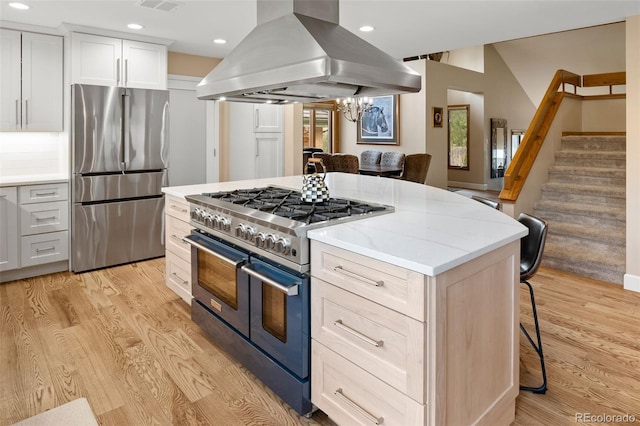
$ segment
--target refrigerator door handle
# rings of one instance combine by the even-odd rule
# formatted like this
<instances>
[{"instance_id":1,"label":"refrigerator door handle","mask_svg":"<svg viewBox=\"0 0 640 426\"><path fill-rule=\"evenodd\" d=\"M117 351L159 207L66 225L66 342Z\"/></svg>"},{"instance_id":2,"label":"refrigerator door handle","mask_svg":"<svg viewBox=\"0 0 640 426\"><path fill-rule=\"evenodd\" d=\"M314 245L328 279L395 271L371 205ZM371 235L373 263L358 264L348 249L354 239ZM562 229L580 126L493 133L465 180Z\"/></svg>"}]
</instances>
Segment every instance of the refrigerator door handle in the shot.
<instances>
[{"instance_id":1,"label":"refrigerator door handle","mask_svg":"<svg viewBox=\"0 0 640 426\"><path fill-rule=\"evenodd\" d=\"M130 106L130 95L126 91L123 95L123 129L122 148L122 170L123 174L128 167L130 156Z\"/></svg>"}]
</instances>

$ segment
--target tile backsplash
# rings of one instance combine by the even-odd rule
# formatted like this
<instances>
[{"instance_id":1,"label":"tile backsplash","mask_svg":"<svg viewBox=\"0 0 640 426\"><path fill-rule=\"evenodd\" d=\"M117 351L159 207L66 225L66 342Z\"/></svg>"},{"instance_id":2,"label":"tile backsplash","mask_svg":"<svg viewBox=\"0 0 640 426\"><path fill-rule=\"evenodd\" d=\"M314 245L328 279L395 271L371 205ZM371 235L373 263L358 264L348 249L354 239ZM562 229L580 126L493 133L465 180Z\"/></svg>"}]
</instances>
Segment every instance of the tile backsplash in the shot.
<instances>
[{"instance_id":1,"label":"tile backsplash","mask_svg":"<svg viewBox=\"0 0 640 426\"><path fill-rule=\"evenodd\" d=\"M3 178L12 179L22 176L47 175L69 175L69 141L67 133L23 132L1 132L0 137L0 182Z\"/></svg>"}]
</instances>

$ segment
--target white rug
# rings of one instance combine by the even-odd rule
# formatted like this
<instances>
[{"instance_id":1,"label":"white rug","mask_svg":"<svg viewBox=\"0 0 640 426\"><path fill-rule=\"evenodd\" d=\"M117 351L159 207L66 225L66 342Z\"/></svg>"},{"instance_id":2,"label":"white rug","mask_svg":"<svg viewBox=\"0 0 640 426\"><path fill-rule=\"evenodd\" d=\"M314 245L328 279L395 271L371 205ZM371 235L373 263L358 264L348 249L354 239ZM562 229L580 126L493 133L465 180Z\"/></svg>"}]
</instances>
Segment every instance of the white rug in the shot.
<instances>
[{"instance_id":1,"label":"white rug","mask_svg":"<svg viewBox=\"0 0 640 426\"><path fill-rule=\"evenodd\" d=\"M86 398L80 398L67 403L14 424L13 426L98 426L97 422Z\"/></svg>"}]
</instances>

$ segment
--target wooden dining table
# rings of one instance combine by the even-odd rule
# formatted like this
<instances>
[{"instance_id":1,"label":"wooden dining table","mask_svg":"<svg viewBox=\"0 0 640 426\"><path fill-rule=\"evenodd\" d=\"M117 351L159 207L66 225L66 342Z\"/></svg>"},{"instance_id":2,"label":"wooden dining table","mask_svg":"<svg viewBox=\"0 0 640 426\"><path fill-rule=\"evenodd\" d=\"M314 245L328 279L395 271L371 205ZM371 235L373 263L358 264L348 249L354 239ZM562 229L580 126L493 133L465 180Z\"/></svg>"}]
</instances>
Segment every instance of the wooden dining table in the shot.
<instances>
[{"instance_id":1,"label":"wooden dining table","mask_svg":"<svg viewBox=\"0 0 640 426\"><path fill-rule=\"evenodd\" d=\"M394 175L400 175L402 171L402 168L397 166L385 166L378 164L374 165L359 165L359 173L365 175L373 175L386 177Z\"/></svg>"}]
</instances>

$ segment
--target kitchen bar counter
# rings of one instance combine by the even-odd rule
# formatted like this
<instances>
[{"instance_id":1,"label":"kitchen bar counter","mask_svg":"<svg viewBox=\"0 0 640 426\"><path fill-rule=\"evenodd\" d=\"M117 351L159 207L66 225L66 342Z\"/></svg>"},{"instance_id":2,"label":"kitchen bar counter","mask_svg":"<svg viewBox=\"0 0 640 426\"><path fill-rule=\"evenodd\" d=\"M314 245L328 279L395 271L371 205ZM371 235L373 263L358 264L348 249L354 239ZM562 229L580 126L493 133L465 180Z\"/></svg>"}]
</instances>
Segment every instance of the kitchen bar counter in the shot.
<instances>
[{"instance_id":1,"label":"kitchen bar counter","mask_svg":"<svg viewBox=\"0 0 640 426\"><path fill-rule=\"evenodd\" d=\"M332 196L394 206L395 212L364 219L357 220L309 231L308 238L431 276L437 275L519 239L528 233L526 228L510 217L473 200L449 191L406 181L362 175L338 173L328 173L326 182ZM299 190L302 186L302 176L283 177L163 188L163 192L179 197L194 194L273 185Z\"/></svg>"}]
</instances>

